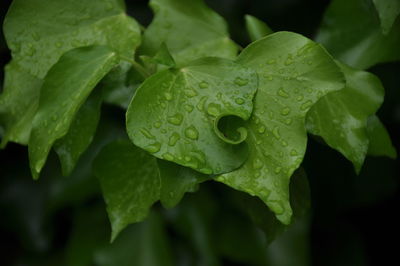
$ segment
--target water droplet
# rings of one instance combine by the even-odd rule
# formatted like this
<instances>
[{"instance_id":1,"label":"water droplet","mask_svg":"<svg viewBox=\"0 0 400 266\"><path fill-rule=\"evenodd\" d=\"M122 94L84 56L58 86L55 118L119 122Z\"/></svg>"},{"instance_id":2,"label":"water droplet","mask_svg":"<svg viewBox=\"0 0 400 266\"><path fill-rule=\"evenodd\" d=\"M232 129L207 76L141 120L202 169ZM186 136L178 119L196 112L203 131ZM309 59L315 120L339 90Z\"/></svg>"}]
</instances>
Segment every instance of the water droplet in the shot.
<instances>
[{"instance_id":1,"label":"water droplet","mask_svg":"<svg viewBox=\"0 0 400 266\"><path fill-rule=\"evenodd\" d=\"M289 107L285 107L281 110L281 114L286 116L287 115L290 113L291 109Z\"/></svg>"},{"instance_id":2,"label":"water droplet","mask_svg":"<svg viewBox=\"0 0 400 266\"><path fill-rule=\"evenodd\" d=\"M271 65L276 63L276 60L275 59L271 59L267 61L267 64Z\"/></svg>"},{"instance_id":3,"label":"water droplet","mask_svg":"<svg viewBox=\"0 0 400 266\"><path fill-rule=\"evenodd\" d=\"M207 96L203 96L198 103L197 106L196 106L199 111L203 111L204 107L204 105L206 101L208 98Z\"/></svg>"},{"instance_id":4,"label":"water droplet","mask_svg":"<svg viewBox=\"0 0 400 266\"><path fill-rule=\"evenodd\" d=\"M236 97L235 102L240 105L244 104L245 101L241 98L237 98Z\"/></svg>"},{"instance_id":5,"label":"water droplet","mask_svg":"<svg viewBox=\"0 0 400 266\"><path fill-rule=\"evenodd\" d=\"M204 168L200 170L205 174L209 175L213 173L212 169L210 168Z\"/></svg>"},{"instance_id":6,"label":"water droplet","mask_svg":"<svg viewBox=\"0 0 400 266\"><path fill-rule=\"evenodd\" d=\"M219 105L214 103L210 103L207 108L208 115L209 114L213 116L216 117L220 114L220 107Z\"/></svg>"},{"instance_id":7,"label":"water droplet","mask_svg":"<svg viewBox=\"0 0 400 266\"><path fill-rule=\"evenodd\" d=\"M236 85L240 86L244 86L248 84L248 80L247 79L243 79L239 77L237 77L234 82Z\"/></svg>"},{"instance_id":8,"label":"water droplet","mask_svg":"<svg viewBox=\"0 0 400 266\"><path fill-rule=\"evenodd\" d=\"M163 154L162 157L164 159L169 161L173 161L175 157L171 154L171 153L167 152Z\"/></svg>"},{"instance_id":9,"label":"water droplet","mask_svg":"<svg viewBox=\"0 0 400 266\"><path fill-rule=\"evenodd\" d=\"M296 99L299 103L300 102L305 98L301 95L300 95L296 97Z\"/></svg>"},{"instance_id":10,"label":"water droplet","mask_svg":"<svg viewBox=\"0 0 400 266\"><path fill-rule=\"evenodd\" d=\"M153 139L155 138L146 128L142 128L141 130L140 128L140 131L145 137L149 139Z\"/></svg>"},{"instance_id":11,"label":"water droplet","mask_svg":"<svg viewBox=\"0 0 400 266\"><path fill-rule=\"evenodd\" d=\"M293 57L290 53L284 64L287 66L293 64L294 62Z\"/></svg>"},{"instance_id":12,"label":"water droplet","mask_svg":"<svg viewBox=\"0 0 400 266\"><path fill-rule=\"evenodd\" d=\"M302 110L306 110L310 108L313 104L314 103L310 100L307 101L301 105L300 109Z\"/></svg>"},{"instance_id":13,"label":"water droplet","mask_svg":"<svg viewBox=\"0 0 400 266\"><path fill-rule=\"evenodd\" d=\"M287 92L282 88L280 88L277 93L278 95L284 98L288 98L291 96L287 93L289 92Z\"/></svg>"},{"instance_id":14,"label":"water droplet","mask_svg":"<svg viewBox=\"0 0 400 266\"><path fill-rule=\"evenodd\" d=\"M258 178L262 175L261 174L258 170L257 173L256 171L254 175L257 179Z\"/></svg>"},{"instance_id":15,"label":"water droplet","mask_svg":"<svg viewBox=\"0 0 400 266\"><path fill-rule=\"evenodd\" d=\"M191 98L198 95L196 91L192 89L186 89L185 91L184 89L184 93L187 97Z\"/></svg>"},{"instance_id":16,"label":"water droplet","mask_svg":"<svg viewBox=\"0 0 400 266\"><path fill-rule=\"evenodd\" d=\"M176 125L180 125L182 123L183 119L183 115L178 113L179 114L172 115L174 116L169 116L167 119L167 121L171 124Z\"/></svg>"},{"instance_id":17,"label":"water droplet","mask_svg":"<svg viewBox=\"0 0 400 266\"><path fill-rule=\"evenodd\" d=\"M187 156L185 156L184 159L186 162L190 162L191 161L191 157Z\"/></svg>"},{"instance_id":18,"label":"water droplet","mask_svg":"<svg viewBox=\"0 0 400 266\"><path fill-rule=\"evenodd\" d=\"M293 156L297 156L298 154L296 150L294 149L293 148L290 152L290 155Z\"/></svg>"},{"instance_id":19,"label":"water droplet","mask_svg":"<svg viewBox=\"0 0 400 266\"><path fill-rule=\"evenodd\" d=\"M166 107L166 104L163 102L160 104L163 109L167 108Z\"/></svg>"},{"instance_id":20,"label":"water droplet","mask_svg":"<svg viewBox=\"0 0 400 266\"><path fill-rule=\"evenodd\" d=\"M203 81L199 83L199 87L202 89L208 88L209 86L209 84L205 81Z\"/></svg>"},{"instance_id":21,"label":"water droplet","mask_svg":"<svg viewBox=\"0 0 400 266\"><path fill-rule=\"evenodd\" d=\"M173 100L172 99L172 94L168 92L165 92L164 95L167 101Z\"/></svg>"},{"instance_id":22,"label":"water droplet","mask_svg":"<svg viewBox=\"0 0 400 266\"><path fill-rule=\"evenodd\" d=\"M253 168L256 169L261 169L263 165L264 164L260 161L262 160L256 159L255 159L253 163Z\"/></svg>"},{"instance_id":23,"label":"water droplet","mask_svg":"<svg viewBox=\"0 0 400 266\"><path fill-rule=\"evenodd\" d=\"M193 106L189 104L185 104L184 107L187 112L191 113L193 111L194 107Z\"/></svg>"},{"instance_id":24,"label":"water droplet","mask_svg":"<svg viewBox=\"0 0 400 266\"><path fill-rule=\"evenodd\" d=\"M191 126L185 129L185 136L190 139L195 140L199 139L198 138L198 133L197 129L193 126Z\"/></svg>"},{"instance_id":25,"label":"water droplet","mask_svg":"<svg viewBox=\"0 0 400 266\"><path fill-rule=\"evenodd\" d=\"M175 132L170 136L168 144L170 146L174 146L180 138L180 135L177 133Z\"/></svg>"},{"instance_id":26,"label":"water droplet","mask_svg":"<svg viewBox=\"0 0 400 266\"><path fill-rule=\"evenodd\" d=\"M219 92L217 94L217 99L221 99L222 98L222 94L223 93Z\"/></svg>"},{"instance_id":27,"label":"water droplet","mask_svg":"<svg viewBox=\"0 0 400 266\"><path fill-rule=\"evenodd\" d=\"M159 142L155 142L145 147L145 151L146 150L151 153L155 153L159 151L161 147L161 144Z\"/></svg>"},{"instance_id":28,"label":"water droplet","mask_svg":"<svg viewBox=\"0 0 400 266\"><path fill-rule=\"evenodd\" d=\"M266 129L264 125L262 125L258 128L258 132L261 134L265 133L265 131Z\"/></svg>"},{"instance_id":29,"label":"water droplet","mask_svg":"<svg viewBox=\"0 0 400 266\"><path fill-rule=\"evenodd\" d=\"M154 127L156 128L160 128L161 127L161 123L162 122L158 121L154 123Z\"/></svg>"},{"instance_id":30,"label":"water droplet","mask_svg":"<svg viewBox=\"0 0 400 266\"><path fill-rule=\"evenodd\" d=\"M288 145L288 143L286 141L282 140L281 143L283 147L287 147Z\"/></svg>"},{"instance_id":31,"label":"water droplet","mask_svg":"<svg viewBox=\"0 0 400 266\"><path fill-rule=\"evenodd\" d=\"M274 78L270 75L269 75L265 77L268 79L266 80L272 81L273 79Z\"/></svg>"},{"instance_id":32,"label":"water droplet","mask_svg":"<svg viewBox=\"0 0 400 266\"><path fill-rule=\"evenodd\" d=\"M292 123L292 119L289 118L284 121L284 122L286 125L290 125Z\"/></svg>"},{"instance_id":33,"label":"water droplet","mask_svg":"<svg viewBox=\"0 0 400 266\"><path fill-rule=\"evenodd\" d=\"M281 172L282 168L278 166L278 168L277 166L274 171L277 175L278 174Z\"/></svg>"},{"instance_id":34,"label":"water droplet","mask_svg":"<svg viewBox=\"0 0 400 266\"><path fill-rule=\"evenodd\" d=\"M274 136L276 139L280 139L281 135L280 137L279 127L276 127L272 130L274 131L272 132Z\"/></svg>"}]
</instances>

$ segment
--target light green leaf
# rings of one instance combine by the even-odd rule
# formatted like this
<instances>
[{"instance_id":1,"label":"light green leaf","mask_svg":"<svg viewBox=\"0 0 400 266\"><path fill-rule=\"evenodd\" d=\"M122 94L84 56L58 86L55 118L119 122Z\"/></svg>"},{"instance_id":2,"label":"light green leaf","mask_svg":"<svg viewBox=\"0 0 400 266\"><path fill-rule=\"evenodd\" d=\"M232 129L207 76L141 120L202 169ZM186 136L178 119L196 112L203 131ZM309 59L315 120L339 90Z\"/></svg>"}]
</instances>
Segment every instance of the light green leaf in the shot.
<instances>
[{"instance_id":1,"label":"light green leaf","mask_svg":"<svg viewBox=\"0 0 400 266\"><path fill-rule=\"evenodd\" d=\"M373 0L373 2L378 12L381 24L382 31L384 34L388 34L390 32L391 28L399 14L400 14L400 1L398 0Z\"/></svg>"},{"instance_id":2,"label":"light green leaf","mask_svg":"<svg viewBox=\"0 0 400 266\"><path fill-rule=\"evenodd\" d=\"M397 152L393 145L390 137L385 127L376 115L368 117L367 128L367 132L369 140L368 155L379 156L386 156L393 159L397 158Z\"/></svg>"},{"instance_id":3,"label":"light green leaf","mask_svg":"<svg viewBox=\"0 0 400 266\"><path fill-rule=\"evenodd\" d=\"M316 104L311 109L307 117L307 128L310 133L316 135L321 136L328 145L343 154L346 158L352 162L358 174L362 166L368 150L369 140L367 133L367 118L375 113L383 101L384 94L384 90L380 81L377 77L370 73L354 69L340 63L337 63L346 77L346 84L345 88L339 91L331 93L325 96Z\"/></svg>"},{"instance_id":4,"label":"light green leaf","mask_svg":"<svg viewBox=\"0 0 400 266\"><path fill-rule=\"evenodd\" d=\"M153 62L169 67L175 67L176 65L176 64L165 43L162 43L160 48L159 50L152 59L155 61Z\"/></svg>"},{"instance_id":5,"label":"light green leaf","mask_svg":"<svg viewBox=\"0 0 400 266\"><path fill-rule=\"evenodd\" d=\"M162 160L157 161L160 173L161 183L160 202L167 208L171 208L176 206L181 200L186 192L192 192L196 191L199 184L200 183L207 180L209 177L205 175L186 167L181 166L173 163Z\"/></svg>"},{"instance_id":6,"label":"light green leaf","mask_svg":"<svg viewBox=\"0 0 400 266\"><path fill-rule=\"evenodd\" d=\"M147 79L138 89L128 109L127 116L127 129L130 139L138 146L148 151L158 158L168 160L196 170L206 174L216 174L230 171L240 166L247 157L247 146L242 142L246 137L246 130L239 124L235 129L223 127L232 118L232 128L237 124L233 118L246 120L250 117L253 105L252 100L257 88L257 76L255 72L231 61L225 59L211 58L202 58L180 69L171 69L160 72Z\"/></svg>"},{"instance_id":7,"label":"light green leaf","mask_svg":"<svg viewBox=\"0 0 400 266\"><path fill-rule=\"evenodd\" d=\"M38 178L39 173L44 165L49 152L55 141L66 135L73 120L77 112L98 82L107 74L111 68L117 64L117 59L115 53L103 46L94 46L90 47L78 48L65 53L60 59L51 69L45 79L40 94L40 100L38 110L33 121L32 130L29 142L29 155L32 174L34 178Z\"/></svg>"},{"instance_id":8,"label":"light green leaf","mask_svg":"<svg viewBox=\"0 0 400 266\"><path fill-rule=\"evenodd\" d=\"M63 175L68 176L73 170L82 153L85 151L92 141L100 118L102 96L100 90L95 90L88 98L86 102L81 106L70 126L67 134L55 143L55 150L60 158Z\"/></svg>"},{"instance_id":9,"label":"light green leaf","mask_svg":"<svg viewBox=\"0 0 400 266\"><path fill-rule=\"evenodd\" d=\"M43 79L47 72L65 52L78 47L93 45L107 45L119 55L132 58L135 50L140 43L140 29L135 20L127 16L121 1L117 0L97 1L65 0L13 0L4 22L4 32L8 46L11 50L13 58L31 74Z\"/></svg>"},{"instance_id":10,"label":"light green leaf","mask_svg":"<svg viewBox=\"0 0 400 266\"><path fill-rule=\"evenodd\" d=\"M256 70L259 76L259 86L251 119L247 122L248 136L247 141L249 145L250 155L245 164L237 170L217 177L217 180L237 189L261 198L275 214L282 223L289 224L292 215L292 211L289 203L289 181L292 174L299 166L302 161L306 148L307 137L305 126L305 120L306 114L311 107L320 98L329 92L341 89L345 85L342 73L331 57L321 46L298 34L287 32L277 32L249 45L239 56L237 62Z\"/></svg>"},{"instance_id":11,"label":"light green leaf","mask_svg":"<svg viewBox=\"0 0 400 266\"><path fill-rule=\"evenodd\" d=\"M358 0L333 0L329 6L324 16L320 30L316 37L316 41L322 43L335 58L355 68L366 69L378 63L399 60L400 58L400 33L400 19L395 22L391 30L387 35L383 35L372 1Z\"/></svg>"},{"instance_id":12,"label":"light green leaf","mask_svg":"<svg viewBox=\"0 0 400 266\"><path fill-rule=\"evenodd\" d=\"M122 230L129 224L141 221L146 217L151 206L159 199L161 182L157 165L156 159L137 147L127 140L120 140L108 144L100 153L95 160L94 165L94 173L99 179L103 193L104 198L107 205L107 209L112 228L112 232L111 241L113 241Z\"/></svg>"},{"instance_id":13,"label":"light green leaf","mask_svg":"<svg viewBox=\"0 0 400 266\"><path fill-rule=\"evenodd\" d=\"M266 23L260 20L255 17L250 15L246 15L245 17L246 27L248 33L250 37L251 41L255 41L261 39L261 38L273 33L273 32Z\"/></svg>"},{"instance_id":14,"label":"light green leaf","mask_svg":"<svg viewBox=\"0 0 400 266\"><path fill-rule=\"evenodd\" d=\"M206 6L202 0L194 0L190 1L182 0L151 0L150 5L155 14L153 21L144 33L143 44L141 47L141 54L152 56L158 51L162 43L165 43L178 65L180 65L201 57L208 56L215 56L233 59L236 56L238 48L236 44L229 39L227 26L223 18Z\"/></svg>"},{"instance_id":15,"label":"light green leaf","mask_svg":"<svg viewBox=\"0 0 400 266\"><path fill-rule=\"evenodd\" d=\"M38 101L42 80L31 75L14 61L13 61L5 67L5 73L4 90L0 97L0 122L5 128L5 132L0 146L4 147L9 140L17 143L26 145L28 142L31 129L31 123L35 114L38 105Z\"/></svg>"}]
</instances>

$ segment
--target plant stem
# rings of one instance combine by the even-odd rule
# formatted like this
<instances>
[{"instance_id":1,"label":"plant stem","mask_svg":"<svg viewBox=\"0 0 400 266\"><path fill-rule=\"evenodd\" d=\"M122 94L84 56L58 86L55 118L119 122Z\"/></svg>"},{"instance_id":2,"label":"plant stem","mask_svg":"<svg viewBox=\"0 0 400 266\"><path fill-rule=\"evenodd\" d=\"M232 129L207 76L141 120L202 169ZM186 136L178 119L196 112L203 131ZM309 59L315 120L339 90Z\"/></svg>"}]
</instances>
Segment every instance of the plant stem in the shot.
<instances>
[{"instance_id":1,"label":"plant stem","mask_svg":"<svg viewBox=\"0 0 400 266\"><path fill-rule=\"evenodd\" d=\"M135 61L129 58L125 57L121 57L121 59L130 63L135 69L137 71L146 79L147 78L150 76L150 73L141 65Z\"/></svg>"}]
</instances>

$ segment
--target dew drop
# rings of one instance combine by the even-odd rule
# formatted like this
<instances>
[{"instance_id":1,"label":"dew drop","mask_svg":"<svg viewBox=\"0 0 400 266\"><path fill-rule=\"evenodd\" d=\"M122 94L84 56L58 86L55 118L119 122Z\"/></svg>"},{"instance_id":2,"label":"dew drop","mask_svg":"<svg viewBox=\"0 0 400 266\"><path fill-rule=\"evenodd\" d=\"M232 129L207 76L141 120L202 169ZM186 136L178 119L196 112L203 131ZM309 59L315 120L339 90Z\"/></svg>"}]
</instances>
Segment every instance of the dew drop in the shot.
<instances>
[{"instance_id":1,"label":"dew drop","mask_svg":"<svg viewBox=\"0 0 400 266\"><path fill-rule=\"evenodd\" d=\"M154 123L154 127L156 128L160 128L161 127L161 123L162 122L158 121Z\"/></svg>"},{"instance_id":2,"label":"dew drop","mask_svg":"<svg viewBox=\"0 0 400 266\"><path fill-rule=\"evenodd\" d=\"M289 92L287 92L282 88L280 88L277 93L278 95L284 98L288 98L291 96L287 93Z\"/></svg>"},{"instance_id":3,"label":"dew drop","mask_svg":"<svg viewBox=\"0 0 400 266\"><path fill-rule=\"evenodd\" d=\"M172 94L168 92L165 92L164 95L167 101L173 100L172 99Z\"/></svg>"},{"instance_id":4,"label":"dew drop","mask_svg":"<svg viewBox=\"0 0 400 266\"><path fill-rule=\"evenodd\" d=\"M258 128L258 132L261 134L265 133L265 131L266 129L264 125L262 125Z\"/></svg>"},{"instance_id":5,"label":"dew drop","mask_svg":"<svg viewBox=\"0 0 400 266\"><path fill-rule=\"evenodd\" d=\"M145 137L149 139L153 139L155 138L146 128L142 128L141 130L140 128L140 131Z\"/></svg>"},{"instance_id":6,"label":"dew drop","mask_svg":"<svg viewBox=\"0 0 400 266\"><path fill-rule=\"evenodd\" d=\"M208 98L207 96L203 96L200 100L196 106L199 111L203 111L205 102L206 102Z\"/></svg>"},{"instance_id":7,"label":"dew drop","mask_svg":"<svg viewBox=\"0 0 400 266\"><path fill-rule=\"evenodd\" d=\"M219 105L214 103L210 103L207 108L207 113L215 117L217 117L220 113L220 107Z\"/></svg>"},{"instance_id":8,"label":"dew drop","mask_svg":"<svg viewBox=\"0 0 400 266\"><path fill-rule=\"evenodd\" d=\"M209 86L209 84L205 81L203 81L199 83L199 87L202 89L208 88Z\"/></svg>"},{"instance_id":9,"label":"dew drop","mask_svg":"<svg viewBox=\"0 0 400 266\"><path fill-rule=\"evenodd\" d=\"M297 156L298 154L296 150L294 149L293 148L290 152L290 155L293 156Z\"/></svg>"},{"instance_id":10,"label":"dew drop","mask_svg":"<svg viewBox=\"0 0 400 266\"><path fill-rule=\"evenodd\" d=\"M159 151L161 147L161 144L159 142L155 142L145 147L146 150L151 153L155 153Z\"/></svg>"},{"instance_id":11,"label":"dew drop","mask_svg":"<svg viewBox=\"0 0 400 266\"><path fill-rule=\"evenodd\" d=\"M179 114L172 115L174 116L169 116L167 119L167 121L171 124L175 125L179 125L181 124L183 119L183 115L178 113Z\"/></svg>"},{"instance_id":12,"label":"dew drop","mask_svg":"<svg viewBox=\"0 0 400 266\"><path fill-rule=\"evenodd\" d=\"M255 159L253 163L253 168L256 169L261 169L263 165L264 164L260 161L262 160L256 159Z\"/></svg>"},{"instance_id":13,"label":"dew drop","mask_svg":"<svg viewBox=\"0 0 400 266\"><path fill-rule=\"evenodd\" d=\"M271 65L276 63L276 60L274 59L270 59L272 60L268 60L267 63L267 64Z\"/></svg>"},{"instance_id":14,"label":"dew drop","mask_svg":"<svg viewBox=\"0 0 400 266\"><path fill-rule=\"evenodd\" d=\"M170 136L168 144L170 146L175 146L175 145L180 138L180 135L177 133L175 132Z\"/></svg>"},{"instance_id":15,"label":"dew drop","mask_svg":"<svg viewBox=\"0 0 400 266\"><path fill-rule=\"evenodd\" d=\"M283 147L287 147L288 145L288 143L286 141L282 140L281 143Z\"/></svg>"},{"instance_id":16,"label":"dew drop","mask_svg":"<svg viewBox=\"0 0 400 266\"><path fill-rule=\"evenodd\" d=\"M185 156L184 159L186 162L190 162L191 161L191 157L187 156Z\"/></svg>"},{"instance_id":17,"label":"dew drop","mask_svg":"<svg viewBox=\"0 0 400 266\"><path fill-rule=\"evenodd\" d=\"M187 112L191 113L192 112L194 108L193 105L187 104L185 104L184 107Z\"/></svg>"},{"instance_id":18,"label":"dew drop","mask_svg":"<svg viewBox=\"0 0 400 266\"><path fill-rule=\"evenodd\" d=\"M234 82L236 85L240 86L244 86L248 84L248 80L247 79L243 79L239 77L237 77Z\"/></svg>"},{"instance_id":19,"label":"dew drop","mask_svg":"<svg viewBox=\"0 0 400 266\"><path fill-rule=\"evenodd\" d=\"M241 98L237 98L236 97L235 102L240 105L244 104L245 101Z\"/></svg>"},{"instance_id":20,"label":"dew drop","mask_svg":"<svg viewBox=\"0 0 400 266\"><path fill-rule=\"evenodd\" d=\"M184 93L187 97L191 98L194 97L198 95L196 91L192 89L186 89L185 91L184 89Z\"/></svg>"},{"instance_id":21,"label":"dew drop","mask_svg":"<svg viewBox=\"0 0 400 266\"><path fill-rule=\"evenodd\" d=\"M289 107L284 107L281 111L281 115L284 115L285 116L289 114L291 110Z\"/></svg>"},{"instance_id":22,"label":"dew drop","mask_svg":"<svg viewBox=\"0 0 400 266\"><path fill-rule=\"evenodd\" d=\"M282 168L278 166L278 168L277 166L274 171L277 175L278 174L281 172Z\"/></svg>"},{"instance_id":23,"label":"dew drop","mask_svg":"<svg viewBox=\"0 0 400 266\"><path fill-rule=\"evenodd\" d=\"M191 126L185 129L185 136L190 139L195 140L199 139L198 138L198 133L197 129L193 126Z\"/></svg>"},{"instance_id":24,"label":"dew drop","mask_svg":"<svg viewBox=\"0 0 400 266\"><path fill-rule=\"evenodd\" d=\"M274 131L272 132L274 136L276 139L280 139L281 135L280 137L279 127L276 127L272 130Z\"/></svg>"},{"instance_id":25,"label":"dew drop","mask_svg":"<svg viewBox=\"0 0 400 266\"><path fill-rule=\"evenodd\" d=\"M307 101L301 105L300 109L302 110L306 110L312 106L313 104L314 103L310 100Z\"/></svg>"},{"instance_id":26,"label":"dew drop","mask_svg":"<svg viewBox=\"0 0 400 266\"><path fill-rule=\"evenodd\" d=\"M163 154L162 157L164 159L169 161L173 161L175 158L171 153L167 152Z\"/></svg>"},{"instance_id":27,"label":"dew drop","mask_svg":"<svg viewBox=\"0 0 400 266\"><path fill-rule=\"evenodd\" d=\"M287 119L283 122L287 125L291 125L292 121L293 120L289 118Z\"/></svg>"},{"instance_id":28,"label":"dew drop","mask_svg":"<svg viewBox=\"0 0 400 266\"><path fill-rule=\"evenodd\" d=\"M305 98L301 95L300 95L296 97L296 99L299 103L300 102Z\"/></svg>"}]
</instances>

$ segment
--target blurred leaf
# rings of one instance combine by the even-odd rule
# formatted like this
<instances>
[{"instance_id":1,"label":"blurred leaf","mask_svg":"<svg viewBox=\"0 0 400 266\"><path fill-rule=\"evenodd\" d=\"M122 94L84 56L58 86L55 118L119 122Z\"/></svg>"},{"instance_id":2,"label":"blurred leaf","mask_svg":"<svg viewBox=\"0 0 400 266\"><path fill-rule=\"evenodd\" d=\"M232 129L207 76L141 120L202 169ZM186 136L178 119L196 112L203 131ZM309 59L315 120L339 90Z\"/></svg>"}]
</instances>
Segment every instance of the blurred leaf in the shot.
<instances>
[{"instance_id":1,"label":"blurred leaf","mask_svg":"<svg viewBox=\"0 0 400 266\"><path fill-rule=\"evenodd\" d=\"M355 68L366 69L378 63L400 60L400 33L400 20L397 20L388 34L384 35L381 30L374 6L370 0L354 0L350 1L346 0L333 0L330 4L324 16L320 30L316 37L316 41L322 43L335 58Z\"/></svg>"},{"instance_id":2,"label":"blurred leaf","mask_svg":"<svg viewBox=\"0 0 400 266\"><path fill-rule=\"evenodd\" d=\"M178 65L181 65L198 58L206 56L215 56L233 59L236 55L238 48L236 44L229 39L227 26L223 18L205 5L202 0L193 0L189 2L185 0L151 0L150 4L155 14L154 18L149 27L145 30L143 38L143 43L140 49L141 54L152 56L158 51L163 42L165 43Z\"/></svg>"},{"instance_id":3,"label":"blurred leaf","mask_svg":"<svg viewBox=\"0 0 400 266\"><path fill-rule=\"evenodd\" d=\"M393 159L397 158L397 153L395 148L394 148L390 137L385 127L376 115L368 117L367 128L367 132L369 140L368 155L379 156L386 156Z\"/></svg>"},{"instance_id":4,"label":"blurred leaf","mask_svg":"<svg viewBox=\"0 0 400 266\"><path fill-rule=\"evenodd\" d=\"M230 171L240 166L247 157L247 146L242 142L246 137L246 130L239 125L229 132L220 128L221 122L230 117L237 117L246 120L250 117L252 110L252 100L257 88L257 77L255 72L229 60L216 58L204 58L193 62L185 68L165 70L150 77L139 87L128 109L127 116L127 129L130 139L138 146L146 150L156 157L177 163L183 166L189 167L205 174L215 174Z\"/></svg>"},{"instance_id":5,"label":"blurred leaf","mask_svg":"<svg viewBox=\"0 0 400 266\"><path fill-rule=\"evenodd\" d=\"M57 141L54 146L61 162L62 170L64 176L68 176L73 170L82 153L85 151L92 141L99 121L101 110L100 110L102 98L101 91L96 89L88 98L79 109L78 113L75 116L66 135Z\"/></svg>"},{"instance_id":6,"label":"blurred leaf","mask_svg":"<svg viewBox=\"0 0 400 266\"><path fill-rule=\"evenodd\" d=\"M141 221L146 217L151 206L159 199L161 182L157 166L156 159L137 147L127 140L120 140L108 144L100 153L95 160L94 165L94 173L99 179L107 207L108 214L111 222L112 230L111 241L115 240L118 234L129 224Z\"/></svg>"},{"instance_id":7,"label":"blurred leaf","mask_svg":"<svg viewBox=\"0 0 400 266\"><path fill-rule=\"evenodd\" d=\"M307 111L323 96L329 92L341 89L344 85L342 73L330 56L321 46L298 34L287 32L279 32L270 35L253 43L243 50L236 61L257 71L259 75L259 87L256 95L254 110L251 118L247 123L247 128L249 132L247 140L250 152L249 158L243 166L237 170L217 177L217 180L237 189L258 197L263 200L283 224L290 224L292 213L289 201L289 181L292 174L299 166L302 161L306 148L307 137L305 126L305 119Z\"/></svg>"},{"instance_id":8,"label":"blurred leaf","mask_svg":"<svg viewBox=\"0 0 400 266\"><path fill-rule=\"evenodd\" d=\"M382 31L384 34L388 34L390 32L391 28L399 14L400 14L400 1L398 0L373 0L373 2L378 12L381 24Z\"/></svg>"},{"instance_id":9,"label":"blurred leaf","mask_svg":"<svg viewBox=\"0 0 400 266\"><path fill-rule=\"evenodd\" d=\"M310 133L316 135L321 136L328 145L343 154L346 158L352 162L358 174L362 166L368 150L369 140L367 132L367 121L368 117L374 114L383 102L384 90L380 81L375 75L364 71L360 71L349 67L343 64L338 63L346 79L346 86L342 90L328 94L312 107L307 117L307 128Z\"/></svg>"},{"instance_id":10,"label":"blurred leaf","mask_svg":"<svg viewBox=\"0 0 400 266\"><path fill-rule=\"evenodd\" d=\"M246 15L245 17L246 27L248 33L251 41L253 42L273 33L274 32L270 29L266 23L260 20L255 17L250 15Z\"/></svg>"},{"instance_id":11,"label":"blurred leaf","mask_svg":"<svg viewBox=\"0 0 400 266\"><path fill-rule=\"evenodd\" d=\"M100 80L117 63L115 53L103 46L91 46L72 50L62 56L60 60L54 65L45 78L40 94L40 100L38 110L32 123L32 131L29 142L29 155L32 174L35 179L37 179L52 146L56 140L66 135L73 120L80 107Z\"/></svg>"}]
</instances>

